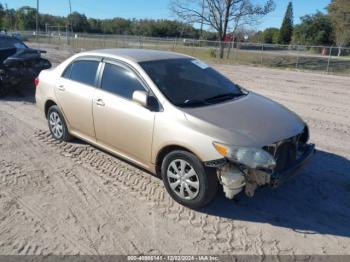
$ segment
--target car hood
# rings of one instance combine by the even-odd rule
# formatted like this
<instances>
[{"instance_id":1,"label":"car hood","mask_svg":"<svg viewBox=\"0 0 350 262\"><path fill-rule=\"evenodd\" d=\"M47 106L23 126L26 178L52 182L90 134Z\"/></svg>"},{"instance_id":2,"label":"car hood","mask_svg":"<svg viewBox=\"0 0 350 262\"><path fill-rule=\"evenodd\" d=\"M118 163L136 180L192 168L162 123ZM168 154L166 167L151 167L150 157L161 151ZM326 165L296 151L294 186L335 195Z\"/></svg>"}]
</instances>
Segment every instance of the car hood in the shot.
<instances>
[{"instance_id":1,"label":"car hood","mask_svg":"<svg viewBox=\"0 0 350 262\"><path fill-rule=\"evenodd\" d=\"M303 131L305 124L297 115L278 103L271 100L260 95L250 92L247 96L234 100L205 107L193 108L181 108L185 112L185 116L198 131L199 128L201 132L205 132L221 142L229 143L241 146L253 146L260 147L277 142L284 139L292 137Z\"/></svg>"}]
</instances>

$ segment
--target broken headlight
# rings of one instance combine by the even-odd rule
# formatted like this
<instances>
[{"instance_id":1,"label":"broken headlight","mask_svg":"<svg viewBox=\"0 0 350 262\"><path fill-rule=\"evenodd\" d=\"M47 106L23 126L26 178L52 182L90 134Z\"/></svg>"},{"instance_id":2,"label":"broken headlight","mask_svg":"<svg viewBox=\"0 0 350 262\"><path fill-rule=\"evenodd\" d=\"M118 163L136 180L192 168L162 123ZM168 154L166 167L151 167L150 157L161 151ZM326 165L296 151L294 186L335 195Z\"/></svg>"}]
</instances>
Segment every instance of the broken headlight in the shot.
<instances>
[{"instance_id":1,"label":"broken headlight","mask_svg":"<svg viewBox=\"0 0 350 262\"><path fill-rule=\"evenodd\" d=\"M254 168L252 169L261 168L272 169L276 166L276 162L273 156L264 150L259 148L247 147L234 146L230 146L223 144L214 142L213 144L217 151L222 155L234 163L241 164L249 168Z\"/></svg>"}]
</instances>

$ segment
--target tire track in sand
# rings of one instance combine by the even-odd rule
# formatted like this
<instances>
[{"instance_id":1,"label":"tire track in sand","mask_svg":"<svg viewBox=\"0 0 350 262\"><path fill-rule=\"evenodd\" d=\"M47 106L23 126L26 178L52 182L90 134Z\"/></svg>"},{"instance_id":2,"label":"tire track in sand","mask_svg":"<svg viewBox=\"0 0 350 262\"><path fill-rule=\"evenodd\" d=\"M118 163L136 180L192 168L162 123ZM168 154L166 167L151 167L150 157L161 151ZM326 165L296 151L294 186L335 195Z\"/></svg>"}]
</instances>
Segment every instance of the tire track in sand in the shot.
<instances>
[{"instance_id":1,"label":"tire track in sand","mask_svg":"<svg viewBox=\"0 0 350 262\"><path fill-rule=\"evenodd\" d=\"M60 154L71 159L71 160L92 170L104 181L104 184L126 190L137 197L146 201L156 208L158 213L171 220L184 226L190 226L200 232L201 238L195 243L199 246L206 245L209 250L226 254L239 250L254 250L258 253L263 253L265 249L270 249L270 244L267 244L261 240L260 233L248 233L248 226L236 225L234 221L220 217L209 216L184 207L173 200L166 192L160 180L147 173L142 171L87 144L76 144L57 141L53 139L48 131L36 130L34 136L42 143L48 145L56 150Z\"/></svg>"}]
</instances>

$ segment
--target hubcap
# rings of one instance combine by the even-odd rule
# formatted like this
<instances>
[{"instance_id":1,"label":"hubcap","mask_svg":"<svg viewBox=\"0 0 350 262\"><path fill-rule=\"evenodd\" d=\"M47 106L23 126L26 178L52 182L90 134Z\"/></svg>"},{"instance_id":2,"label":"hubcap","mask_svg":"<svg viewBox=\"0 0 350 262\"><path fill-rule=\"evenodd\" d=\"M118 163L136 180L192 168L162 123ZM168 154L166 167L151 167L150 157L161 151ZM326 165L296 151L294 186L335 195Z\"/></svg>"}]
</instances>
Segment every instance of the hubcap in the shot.
<instances>
[{"instance_id":1,"label":"hubcap","mask_svg":"<svg viewBox=\"0 0 350 262\"><path fill-rule=\"evenodd\" d=\"M52 132L55 137L55 138L59 139L62 138L63 134L63 127L62 122L60 118L60 117L57 112L53 112L50 114L49 121L50 127Z\"/></svg>"},{"instance_id":2,"label":"hubcap","mask_svg":"<svg viewBox=\"0 0 350 262\"><path fill-rule=\"evenodd\" d=\"M186 161L181 159L173 160L168 167L167 172L167 177L171 190L179 197L183 199L190 200L194 199L198 195L199 191L199 179L197 174L193 167Z\"/></svg>"}]
</instances>

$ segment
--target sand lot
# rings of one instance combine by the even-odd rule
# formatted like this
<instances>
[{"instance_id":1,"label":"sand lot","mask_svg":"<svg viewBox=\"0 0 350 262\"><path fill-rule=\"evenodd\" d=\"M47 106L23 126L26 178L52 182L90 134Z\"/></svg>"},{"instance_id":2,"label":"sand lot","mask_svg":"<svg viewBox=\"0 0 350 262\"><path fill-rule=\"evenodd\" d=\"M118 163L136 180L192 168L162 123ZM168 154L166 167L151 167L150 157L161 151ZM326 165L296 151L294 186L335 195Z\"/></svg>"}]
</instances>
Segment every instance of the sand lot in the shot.
<instances>
[{"instance_id":1,"label":"sand lot","mask_svg":"<svg viewBox=\"0 0 350 262\"><path fill-rule=\"evenodd\" d=\"M161 180L118 159L78 140L71 143L59 143L51 139L45 119L35 106L32 90L13 94L0 100L0 254L291 254L350 254L350 78L317 74L238 66L221 66L215 66L227 76L248 89L274 99L301 115L310 126L312 142L317 143L318 153L312 162L302 174L277 189L263 188L251 199L241 195L238 201L227 201L221 192L208 208L197 211L180 206L170 198L163 187ZM49 50L48 56L55 64L71 53L62 53Z\"/></svg>"}]
</instances>

